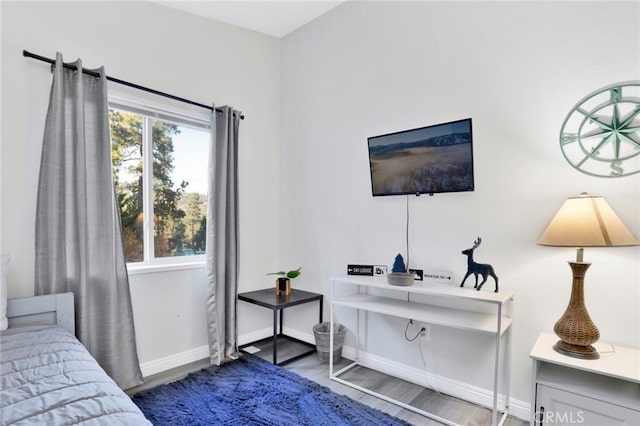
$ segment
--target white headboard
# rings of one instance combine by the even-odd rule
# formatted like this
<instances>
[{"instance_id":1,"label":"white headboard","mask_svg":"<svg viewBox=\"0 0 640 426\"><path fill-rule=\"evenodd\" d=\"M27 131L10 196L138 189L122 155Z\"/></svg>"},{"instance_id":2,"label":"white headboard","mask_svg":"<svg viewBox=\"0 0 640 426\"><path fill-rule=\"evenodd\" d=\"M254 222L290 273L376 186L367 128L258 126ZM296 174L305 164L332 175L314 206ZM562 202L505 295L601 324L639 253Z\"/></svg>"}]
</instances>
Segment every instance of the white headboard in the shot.
<instances>
[{"instance_id":1,"label":"white headboard","mask_svg":"<svg viewBox=\"0 0 640 426\"><path fill-rule=\"evenodd\" d=\"M74 294L71 292L20 298L8 299L7 304L7 317L10 328L21 326L31 325L56 324L68 330L75 335L75 327Z\"/></svg>"}]
</instances>

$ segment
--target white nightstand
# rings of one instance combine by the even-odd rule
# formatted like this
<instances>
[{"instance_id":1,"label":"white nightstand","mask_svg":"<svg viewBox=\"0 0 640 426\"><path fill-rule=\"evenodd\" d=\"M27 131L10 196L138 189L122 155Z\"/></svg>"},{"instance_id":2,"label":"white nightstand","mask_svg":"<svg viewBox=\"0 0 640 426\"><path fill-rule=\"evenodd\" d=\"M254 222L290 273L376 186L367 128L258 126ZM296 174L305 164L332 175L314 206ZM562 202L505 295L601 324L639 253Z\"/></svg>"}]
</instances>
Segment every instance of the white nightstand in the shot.
<instances>
[{"instance_id":1,"label":"white nightstand","mask_svg":"<svg viewBox=\"0 0 640 426\"><path fill-rule=\"evenodd\" d=\"M532 413L531 424L575 425L596 426L621 425L634 426L640 425L640 349L625 347L598 342L594 345L600 354L600 358L596 360L577 359L557 353L552 348L558 337L552 334L541 332L529 356L533 359L532 390Z\"/></svg>"}]
</instances>

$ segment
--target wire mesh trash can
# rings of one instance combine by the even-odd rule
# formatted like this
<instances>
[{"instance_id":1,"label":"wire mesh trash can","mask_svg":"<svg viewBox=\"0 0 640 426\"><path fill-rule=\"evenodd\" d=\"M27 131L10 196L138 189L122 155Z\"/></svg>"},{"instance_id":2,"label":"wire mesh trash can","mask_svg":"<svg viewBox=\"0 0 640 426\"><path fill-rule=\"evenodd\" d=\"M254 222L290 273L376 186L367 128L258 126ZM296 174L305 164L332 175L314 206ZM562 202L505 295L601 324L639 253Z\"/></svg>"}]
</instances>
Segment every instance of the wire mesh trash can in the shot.
<instances>
[{"instance_id":1,"label":"wire mesh trash can","mask_svg":"<svg viewBox=\"0 0 640 426\"><path fill-rule=\"evenodd\" d=\"M330 322L323 322L313 326L313 330L316 343L317 353L319 359L322 364L329 364L330 346ZM341 361L341 353L346 333L346 329L342 324L334 323L334 331L333 362L336 363Z\"/></svg>"}]
</instances>

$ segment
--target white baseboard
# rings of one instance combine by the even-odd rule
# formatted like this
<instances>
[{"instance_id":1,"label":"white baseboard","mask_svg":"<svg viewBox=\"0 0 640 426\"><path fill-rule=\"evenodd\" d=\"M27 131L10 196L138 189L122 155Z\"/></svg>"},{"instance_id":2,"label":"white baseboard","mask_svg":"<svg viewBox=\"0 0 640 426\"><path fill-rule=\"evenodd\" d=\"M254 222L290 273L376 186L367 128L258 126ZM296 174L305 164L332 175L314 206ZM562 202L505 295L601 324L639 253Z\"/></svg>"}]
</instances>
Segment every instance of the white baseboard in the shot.
<instances>
[{"instance_id":1,"label":"white baseboard","mask_svg":"<svg viewBox=\"0 0 640 426\"><path fill-rule=\"evenodd\" d=\"M194 362L196 362L209 357L209 351L208 346L202 346L197 348L154 360L145 362L140 364L143 376L146 377ZM272 336L273 329L269 327L263 329L244 334L238 337L238 344L242 345ZM285 327L285 333L295 338L312 343L314 342L314 336Z\"/></svg>"},{"instance_id":2,"label":"white baseboard","mask_svg":"<svg viewBox=\"0 0 640 426\"><path fill-rule=\"evenodd\" d=\"M492 392L486 389L470 385L466 383L423 371L422 369L409 366L372 354L360 351L359 360L362 365L407 381L426 387L432 387L445 394L457 397L476 404L492 408L493 403ZM208 346L204 346L155 360L142 363L141 368L144 378L173 368L201 360L209 356ZM509 414L523 420L528 421L531 410L530 403L510 397ZM238 343L242 345L268 337L272 336L272 328L269 327L239 336ZM314 335L285 327L283 332L290 336L311 343L315 342ZM355 348L343 346L342 356L351 360L355 359ZM498 402L500 409L504 409L504 395L499 395Z\"/></svg>"},{"instance_id":3,"label":"white baseboard","mask_svg":"<svg viewBox=\"0 0 640 426\"><path fill-rule=\"evenodd\" d=\"M266 328L242 335L238 337L238 345L241 346L251 342L254 342L268 337L272 337L273 329L270 327ZM285 326L283 330L286 335L306 342L314 344L315 340L313 334L305 333L295 329L290 328Z\"/></svg>"},{"instance_id":4,"label":"white baseboard","mask_svg":"<svg viewBox=\"0 0 640 426\"><path fill-rule=\"evenodd\" d=\"M258 330L238 336L238 345L241 346L251 342L254 342L272 336L273 330L271 327L270 327Z\"/></svg>"},{"instance_id":5,"label":"white baseboard","mask_svg":"<svg viewBox=\"0 0 640 426\"><path fill-rule=\"evenodd\" d=\"M315 344L315 338L313 334L305 333L298 330L293 329L286 327L284 327L284 334L288 335L289 336L308 343Z\"/></svg>"},{"instance_id":6,"label":"white baseboard","mask_svg":"<svg viewBox=\"0 0 640 426\"><path fill-rule=\"evenodd\" d=\"M194 362L196 362L209 357L209 350L208 346L202 346L197 348L154 360L141 363L140 367L142 371L143 377L147 377L178 367Z\"/></svg>"}]
</instances>

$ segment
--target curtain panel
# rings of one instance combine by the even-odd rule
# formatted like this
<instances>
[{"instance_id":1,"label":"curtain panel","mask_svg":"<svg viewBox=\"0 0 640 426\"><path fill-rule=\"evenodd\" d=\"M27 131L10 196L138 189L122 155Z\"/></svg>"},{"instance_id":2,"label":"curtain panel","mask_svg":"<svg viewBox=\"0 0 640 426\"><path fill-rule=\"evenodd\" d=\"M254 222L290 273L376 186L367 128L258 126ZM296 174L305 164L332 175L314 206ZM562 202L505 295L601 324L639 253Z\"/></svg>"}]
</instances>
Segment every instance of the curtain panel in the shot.
<instances>
[{"instance_id":1,"label":"curtain panel","mask_svg":"<svg viewBox=\"0 0 640 426\"><path fill-rule=\"evenodd\" d=\"M238 190L238 132L241 113L228 106L213 107L211 122L211 141L208 170L208 200L206 238L206 249L207 313L210 360L212 364L219 365L228 359L237 357L237 288L238 266L238 230L237 226L238 212L237 194Z\"/></svg>"},{"instance_id":2,"label":"curtain panel","mask_svg":"<svg viewBox=\"0 0 640 426\"><path fill-rule=\"evenodd\" d=\"M76 335L119 386L126 389L143 382L138 360L129 285L122 241L119 209L116 200L112 173L106 75L103 68L98 69L101 79L83 73L81 60L74 63L78 71L63 68L62 54L57 53L43 140L39 182L37 191L35 281L36 295L71 291L75 294L76 312Z\"/></svg>"}]
</instances>

